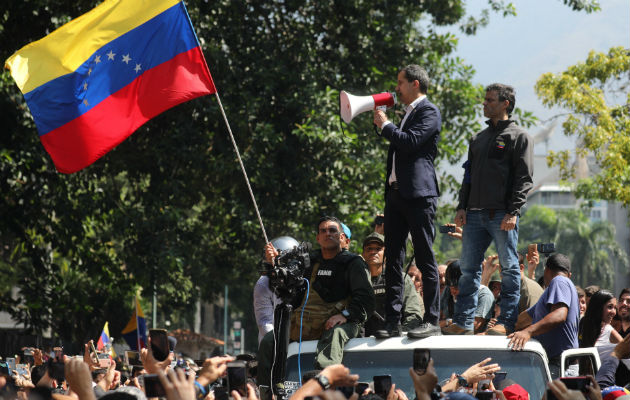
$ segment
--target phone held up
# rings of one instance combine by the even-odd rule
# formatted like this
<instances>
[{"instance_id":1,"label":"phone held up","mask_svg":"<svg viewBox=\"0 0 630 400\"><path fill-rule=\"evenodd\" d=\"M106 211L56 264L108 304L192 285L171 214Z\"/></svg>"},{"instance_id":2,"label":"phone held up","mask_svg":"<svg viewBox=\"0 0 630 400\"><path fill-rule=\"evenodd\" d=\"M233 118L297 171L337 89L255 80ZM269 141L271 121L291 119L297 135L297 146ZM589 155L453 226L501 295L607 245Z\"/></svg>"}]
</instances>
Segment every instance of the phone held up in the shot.
<instances>
[{"instance_id":1,"label":"phone held up","mask_svg":"<svg viewBox=\"0 0 630 400\"><path fill-rule=\"evenodd\" d=\"M430 350L426 349L416 348L413 352L413 368L415 372L419 375L424 375L428 366L430 359Z\"/></svg>"},{"instance_id":2,"label":"phone held up","mask_svg":"<svg viewBox=\"0 0 630 400\"><path fill-rule=\"evenodd\" d=\"M451 233L455 233L456 231L456 227L454 226L441 225L440 227L439 225L439 232L443 234Z\"/></svg>"},{"instance_id":3,"label":"phone held up","mask_svg":"<svg viewBox=\"0 0 630 400\"><path fill-rule=\"evenodd\" d=\"M162 361L166 360L169 354L169 346L167 332L165 329L150 329L149 334L151 341L151 350L156 361Z\"/></svg>"},{"instance_id":4,"label":"phone held up","mask_svg":"<svg viewBox=\"0 0 630 400\"><path fill-rule=\"evenodd\" d=\"M228 394L232 394L232 391L236 391L243 397L247 397L247 367L245 361L235 361L227 363L227 372L228 390Z\"/></svg>"},{"instance_id":5,"label":"phone held up","mask_svg":"<svg viewBox=\"0 0 630 400\"><path fill-rule=\"evenodd\" d=\"M380 398L386 399L388 395L392 385L391 375L379 375L373 377L374 387L374 393L382 397Z\"/></svg>"}]
</instances>

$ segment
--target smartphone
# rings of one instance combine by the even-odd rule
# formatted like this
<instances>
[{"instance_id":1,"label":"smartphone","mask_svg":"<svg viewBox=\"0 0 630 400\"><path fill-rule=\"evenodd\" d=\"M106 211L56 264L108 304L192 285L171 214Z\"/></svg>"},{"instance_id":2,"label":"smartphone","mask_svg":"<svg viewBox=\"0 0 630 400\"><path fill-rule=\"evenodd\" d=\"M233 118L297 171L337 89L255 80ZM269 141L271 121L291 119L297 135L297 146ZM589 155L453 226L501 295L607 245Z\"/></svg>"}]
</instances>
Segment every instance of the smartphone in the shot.
<instances>
[{"instance_id":1,"label":"smartphone","mask_svg":"<svg viewBox=\"0 0 630 400\"><path fill-rule=\"evenodd\" d=\"M455 233L456 231L456 227L454 226L441 225L440 227L439 225L439 232L444 234L451 233Z\"/></svg>"},{"instance_id":2,"label":"smartphone","mask_svg":"<svg viewBox=\"0 0 630 400\"><path fill-rule=\"evenodd\" d=\"M16 368L18 375L24 378L29 376L29 368L28 364L18 364L17 363Z\"/></svg>"},{"instance_id":3,"label":"smartphone","mask_svg":"<svg viewBox=\"0 0 630 400\"><path fill-rule=\"evenodd\" d=\"M413 368L416 373L423 376L426 372L427 367L430 360L430 349L424 349L416 348L413 352Z\"/></svg>"},{"instance_id":4,"label":"smartphone","mask_svg":"<svg viewBox=\"0 0 630 400\"><path fill-rule=\"evenodd\" d=\"M492 391L477 391L475 395L475 398L482 400L492 400L494 397L494 392Z\"/></svg>"},{"instance_id":5,"label":"smartphone","mask_svg":"<svg viewBox=\"0 0 630 400\"><path fill-rule=\"evenodd\" d=\"M15 376L14 373L14 372L16 369L16 362L15 358L13 358L7 357L6 360L7 368L9 369L9 373L11 376Z\"/></svg>"},{"instance_id":6,"label":"smartphone","mask_svg":"<svg viewBox=\"0 0 630 400\"><path fill-rule=\"evenodd\" d=\"M478 393L480 391L485 391L490 390L490 384L491 380L489 379L483 379L478 382L477 389Z\"/></svg>"},{"instance_id":7,"label":"smartphone","mask_svg":"<svg viewBox=\"0 0 630 400\"><path fill-rule=\"evenodd\" d=\"M368 382L358 382L356 386L355 387L355 392L361 396L362 396L366 389L368 389L370 386Z\"/></svg>"},{"instance_id":8,"label":"smartphone","mask_svg":"<svg viewBox=\"0 0 630 400\"><path fill-rule=\"evenodd\" d=\"M227 369L228 393L230 395L232 391L236 391L243 397L247 397L247 389L246 385L247 381L247 369L245 361L235 361L233 362L227 362Z\"/></svg>"},{"instance_id":9,"label":"smartphone","mask_svg":"<svg viewBox=\"0 0 630 400\"><path fill-rule=\"evenodd\" d=\"M585 376L580 376L576 377L564 377L559 379L565 384L567 388L571 390L575 390L585 392L587 387L592 385L592 382L590 378Z\"/></svg>"},{"instance_id":10,"label":"smartphone","mask_svg":"<svg viewBox=\"0 0 630 400\"><path fill-rule=\"evenodd\" d=\"M98 354L95 348L92 340L89 341L90 353L90 357L93 363L97 363L98 361Z\"/></svg>"},{"instance_id":11,"label":"smartphone","mask_svg":"<svg viewBox=\"0 0 630 400\"><path fill-rule=\"evenodd\" d=\"M374 386L374 390L375 394L379 395L384 399L386 399L391 388L392 384L391 375L381 375L373 377Z\"/></svg>"},{"instance_id":12,"label":"smartphone","mask_svg":"<svg viewBox=\"0 0 630 400\"><path fill-rule=\"evenodd\" d=\"M354 394L355 390L354 386L340 386L335 389L340 392L348 399Z\"/></svg>"},{"instance_id":13,"label":"smartphone","mask_svg":"<svg viewBox=\"0 0 630 400\"><path fill-rule=\"evenodd\" d=\"M127 365L132 366L141 366L142 364L140 357L139 352L133 351L125 351L125 358Z\"/></svg>"},{"instance_id":14,"label":"smartphone","mask_svg":"<svg viewBox=\"0 0 630 400\"><path fill-rule=\"evenodd\" d=\"M169 354L169 348L167 332L165 329L150 329L149 334L151 341L151 350L156 361L165 361Z\"/></svg>"},{"instance_id":15,"label":"smartphone","mask_svg":"<svg viewBox=\"0 0 630 400\"><path fill-rule=\"evenodd\" d=\"M538 252L537 248L538 248L537 244L529 244L527 248L528 257L530 258L535 254L533 253Z\"/></svg>"},{"instance_id":16,"label":"smartphone","mask_svg":"<svg viewBox=\"0 0 630 400\"><path fill-rule=\"evenodd\" d=\"M26 356L31 356L32 358L33 354L33 351L34 349L30 347L29 348L25 348L23 353L25 357Z\"/></svg>"},{"instance_id":17,"label":"smartphone","mask_svg":"<svg viewBox=\"0 0 630 400\"><path fill-rule=\"evenodd\" d=\"M384 223L384 216L375 216L373 224L376 225L380 225Z\"/></svg>"},{"instance_id":18,"label":"smartphone","mask_svg":"<svg viewBox=\"0 0 630 400\"><path fill-rule=\"evenodd\" d=\"M503 381L506 377L507 375L507 371L497 371L499 372L495 372L495 376L492 381L495 388L498 386L499 382Z\"/></svg>"},{"instance_id":19,"label":"smartphone","mask_svg":"<svg viewBox=\"0 0 630 400\"><path fill-rule=\"evenodd\" d=\"M218 386L214 388L214 396L215 400L229 400L228 388L222 386Z\"/></svg>"},{"instance_id":20,"label":"smartphone","mask_svg":"<svg viewBox=\"0 0 630 400\"><path fill-rule=\"evenodd\" d=\"M145 392L147 398L156 397L165 397L166 395L165 391L157 374L145 374L143 379Z\"/></svg>"},{"instance_id":21,"label":"smartphone","mask_svg":"<svg viewBox=\"0 0 630 400\"><path fill-rule=\"evenodd\" d=\"M99 368L106 369L108 369L109 368L111 364L111 361L108 357L107 359L99 358Z\"/></svg>"}]
</instances>

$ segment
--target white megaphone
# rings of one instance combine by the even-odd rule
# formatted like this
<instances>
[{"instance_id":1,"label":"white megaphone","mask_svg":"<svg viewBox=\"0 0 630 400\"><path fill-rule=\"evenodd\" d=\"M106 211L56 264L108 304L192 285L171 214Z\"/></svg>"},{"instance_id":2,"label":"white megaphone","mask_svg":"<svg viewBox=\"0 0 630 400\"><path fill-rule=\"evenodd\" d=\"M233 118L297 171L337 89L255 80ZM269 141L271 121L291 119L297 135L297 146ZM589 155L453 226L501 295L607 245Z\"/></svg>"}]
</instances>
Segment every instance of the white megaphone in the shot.
<instances>
[{"instance_id":1,"label":"white megaphone","mask_svg":"<svg viewBox=\"0 0 630 400\"><path fill-rule=\"evenodd\" d=\"M396 97L395 93L386 92L365 96L355 96L343 90L340 93L340 113L342 118L346 123L350 123L355 116L366 111L374 110L380 107L386 108L393 107L396 103Z\"/></svg>"}]
</instances>

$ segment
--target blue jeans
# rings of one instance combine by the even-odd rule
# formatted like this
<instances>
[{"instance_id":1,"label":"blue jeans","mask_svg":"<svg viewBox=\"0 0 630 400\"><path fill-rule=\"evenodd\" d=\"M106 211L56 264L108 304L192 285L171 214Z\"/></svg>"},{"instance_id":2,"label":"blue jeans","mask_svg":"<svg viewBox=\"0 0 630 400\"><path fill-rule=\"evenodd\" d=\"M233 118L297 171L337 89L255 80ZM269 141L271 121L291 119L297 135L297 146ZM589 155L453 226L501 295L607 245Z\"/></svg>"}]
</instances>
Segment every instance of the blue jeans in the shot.
<instances>
[{"instance_id":1,"label":"blue jeans","mask_svg":"<svg viewBox=\"0 0 630 400\"><path fill-rule=\"evenodd\" d=\"M466 213L466 223L463 228L462 258L460 262L462 275L458 282L459 291L454 313L453 322L466 329L473 330L474 326L474 320L482 269L481 265L484 259L484 254L493 240L497 249L501 268L502 281L500 299L500 315L497 319L497 323L504 325L507 330L513 330L518 316L518 305L520 297L520 271L517 252L518 230L518 216L515 228L509 231L500 230L501 222L506 214L505 210L473 210Z\"/></svg>"}]
</instances>

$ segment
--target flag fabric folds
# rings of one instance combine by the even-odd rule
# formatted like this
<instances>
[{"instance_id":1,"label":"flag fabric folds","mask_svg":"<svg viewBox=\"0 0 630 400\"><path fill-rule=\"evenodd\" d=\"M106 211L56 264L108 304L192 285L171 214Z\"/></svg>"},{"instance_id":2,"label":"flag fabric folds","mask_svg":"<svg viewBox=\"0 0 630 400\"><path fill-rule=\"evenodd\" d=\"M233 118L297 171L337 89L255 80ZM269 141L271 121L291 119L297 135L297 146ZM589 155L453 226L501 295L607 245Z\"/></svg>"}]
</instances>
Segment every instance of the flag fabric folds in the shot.
<instances>
[{"instance_id":1,"label":"flag fabric folds","mask_svg":"<svg viewBox=\"0 0 630 400\"><path fill-rule=\"evenodd\" d=\"M99 338L96 346L97 350L101 351L105 351L109 353L112 357L116 357L116 355L111 342L108 326L108 322L106 322Z\"/></svg>"},{"instance_id":2,"label":"flag fabric folds","mask_svg":"<svg viewBox=\"0 0 630 400\"><path fill-rule=\"evenodd\" d=\"M145 122L171 107L200 96L217 92L184 4L177 0L106 0L94 9L59 28L47 36L20 49L6 61L6 65L24 96L37 127L42 142L59 172L68 173L75 172L91 164L125 139Z\"/></svg>"},{"instance_id":3,"label":"flag fabric folds","mask_svg":"<svg viewBox=\"0 0 630 400\"><path fill-rule=\"evenodd\" d=\"M135 307L131 319L122 331L122 336L133 351L139 351L139 349L147 347L147 330L145 317L142 311L137 295L135 301Z\"/></svg>"}]
</instances>

